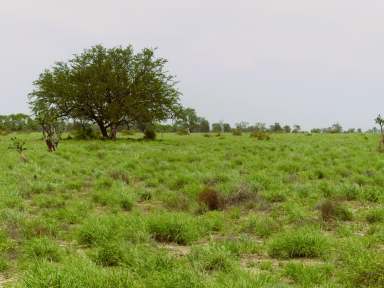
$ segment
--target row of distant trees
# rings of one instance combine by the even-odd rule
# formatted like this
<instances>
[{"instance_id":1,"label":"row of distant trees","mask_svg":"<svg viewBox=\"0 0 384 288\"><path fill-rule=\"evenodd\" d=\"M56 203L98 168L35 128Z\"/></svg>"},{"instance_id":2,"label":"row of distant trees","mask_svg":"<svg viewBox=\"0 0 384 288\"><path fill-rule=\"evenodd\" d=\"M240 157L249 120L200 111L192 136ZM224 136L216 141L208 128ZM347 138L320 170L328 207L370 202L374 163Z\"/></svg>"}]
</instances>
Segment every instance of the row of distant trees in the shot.
<instances>
[{"instance_id":1,"label":"row of distant trees","mask_svg":"<svg viewBox=\"0 0 384 288\"><path fill-rule=\"evenodd\" d=\"M241 130L243 132L261 131L275 133L298 133L303 132L300 125L295 125L291 126L287 125L283 125L277 122L268 126L264 123L258 122L252 125L245 121L239 122L232 126L228 123L222 122L218 122L210 124L208 120L203 117L197 115L196 111L191 108L184 108L179 119L178 119L169 124L157 124L155 127L156 130L164 132L173 132L186 131L190 133L204 133L213 132L217 133L222 132L227 133L235 129ZM18 113L19 114L0 115L0 130L5 131L41 131L41 126L36 118L26 114ZM336 123L329 127L325 128L315 128L310 130L311 133L363 133L362 129L358 128L344 129L340 124ZM62 130L69 131L82 129L84 126L89 127L91 124L84 125L84 122L74 121L63 121L61 124ZM128 127L120 127L119 131L123 129L140 130L139 127L132 126ZM365 132L376 133L380 132L378 128L375 127Z\"/></svg>"},{"instance_id":2,"label":"row of distant trees","mask_svg":"<svg viewBox=\"0 0 384 288\"><path fill-rule=\"evenodd\" d=\"M34 131L38 130L40 126L38 122L34 119L28 115L20 113L18 114L4 115L0 115L0 130L7 131Z\"/></svg>"}]
</instances>

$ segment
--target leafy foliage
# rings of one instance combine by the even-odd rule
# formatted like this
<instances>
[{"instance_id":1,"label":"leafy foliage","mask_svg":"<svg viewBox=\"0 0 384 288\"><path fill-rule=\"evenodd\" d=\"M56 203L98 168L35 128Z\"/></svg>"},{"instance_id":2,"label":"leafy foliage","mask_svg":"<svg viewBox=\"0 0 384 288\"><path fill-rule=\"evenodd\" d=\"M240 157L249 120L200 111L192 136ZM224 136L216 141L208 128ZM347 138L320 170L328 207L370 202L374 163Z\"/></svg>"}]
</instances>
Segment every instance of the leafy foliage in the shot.
<instances>
[{"instance_id":1,"label":"leafy foliage","mask_svg":"<svg viewBox=\"0 0 384 288\"><path fill-rule=\"evenodd\" d=\"M94 122L98 125L104 138L116 138L117 128L124 124L144 127L148 124L174 117L180 110L180 106L178 102L180 93L175 87L176 83L173 76L169 75L165 67L167 61L162 58L156 58L153 49L144 49L136 54L131 46L125 48L119 47L108 49L97 45L70 59L67 63L61 62L56 63L52 69L44 71L34 83L35 89L30 95L30 102L34 111L38 116L43 111L43 123L52 123L54 116L63 117Z\"/></svg>"}]
</instances>

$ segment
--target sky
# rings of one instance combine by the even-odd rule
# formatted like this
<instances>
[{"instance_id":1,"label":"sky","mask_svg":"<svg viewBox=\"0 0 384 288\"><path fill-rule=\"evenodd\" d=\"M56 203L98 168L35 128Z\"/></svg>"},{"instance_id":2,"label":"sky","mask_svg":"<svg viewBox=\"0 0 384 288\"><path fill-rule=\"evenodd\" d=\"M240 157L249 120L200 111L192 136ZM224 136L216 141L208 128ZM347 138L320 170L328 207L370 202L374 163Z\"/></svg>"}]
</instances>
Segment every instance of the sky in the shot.
<instances>
[{"instance_id":1,"label":"sky","mask_svg":"<svg viewBox=\"0 0 384 288\"><path fill-rule=\"evenodd\" d=\"M369 128L373 126L376 115L384 112L384 0L240 0L234 1L218 0L71 0L3 0L0 7L0 114L21 112L30 113L27 102L27 95L33 88L32 83L44 69L49 68L55 61L66 61L74 54L99 43L107 47L133 45L137 50L147 47L157 48L157 56L167 58L169 71L178 77L182 105L194 108L202 116L213 122L222 120L232 124L240 121L293 124L299 124L306 129L314 127L327 127L337 122L345 128Z\"/></svg>"}]
</instances>

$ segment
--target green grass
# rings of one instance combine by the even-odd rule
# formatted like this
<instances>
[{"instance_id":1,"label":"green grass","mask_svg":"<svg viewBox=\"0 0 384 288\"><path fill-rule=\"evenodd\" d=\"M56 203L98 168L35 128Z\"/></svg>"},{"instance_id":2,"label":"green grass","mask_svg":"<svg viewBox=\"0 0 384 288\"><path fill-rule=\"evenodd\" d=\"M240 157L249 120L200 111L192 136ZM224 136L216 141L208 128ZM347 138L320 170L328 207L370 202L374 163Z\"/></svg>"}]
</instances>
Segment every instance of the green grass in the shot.
<instances>
[{"instance_id":1,"label":"green grass","mask_svg":"<svg viewBox=\"0 0 384 288\"><path fill-rule=\"evenodd\" d=\"M206 137L200 133L187 136L161 133L156 141L139 141L140 135L123 136L115 142L92 140L62 140L57 153L48 153L39 134L14 134L0 137L0 279L4 279L9 287L306 287L383 287L384 263L384 189L384 155L377 152L377 135L303 135L272 134L269 141L259 140L246 134L238 135L226 134L216 137ZM209 211L199 200L199 196L208 187L215 191L223 205L214 211ZM9 150L10 139L13 135L26 140L26 161L22 161L16 151Z\"/></svg>"},{"instance_id":2,"label":"green grass","mask_svg":"<svg viewBox=\"0 0 384 288\"><path fill-rule=\"evenodd\" d=\"M284 232L280 234L275 236L270 242L268 246L268 253L271 257L276 258L311 258L324 257L329 253L330 249L329 241L320 232L313 229L304 229L300 228L289 232Z\"/></svg>"}]
</instances>

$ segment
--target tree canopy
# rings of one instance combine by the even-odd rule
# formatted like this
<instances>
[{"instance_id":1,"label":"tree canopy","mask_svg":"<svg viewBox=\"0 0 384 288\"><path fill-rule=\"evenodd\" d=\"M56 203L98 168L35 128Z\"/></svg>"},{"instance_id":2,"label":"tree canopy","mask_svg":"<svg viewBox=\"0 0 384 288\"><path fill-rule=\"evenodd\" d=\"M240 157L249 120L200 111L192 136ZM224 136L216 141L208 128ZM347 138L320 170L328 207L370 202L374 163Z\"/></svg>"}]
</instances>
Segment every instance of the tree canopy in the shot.
<instances>
[{"instance_id":1,"label":"tree canopy","mask_svg":"<svg viewBox=\"0 0 384 288\"><path fill-rule=\"evenodd\" d=\"M75 119L92 122L98 125L104 138L115 138L118 127L122 125L134 125L143 129L157 121L161 121L175 117L181 109L179 102L180 93L177 89L175 79L166 69L166 60L155 56L154 50L146 48L138 53L134 52L132 46L107 49L100 45L97 45L72 58L67 62L58 62L50 69L45 70L34 83L34 89L30 96L30 103L36 115L48 114L46 110L53 110L60 118Z\"/></svg>"},{"instance_id":2,"label":"tree canopy","mask_svg":"<svg viewBox=\"0 0 384 288\"><path fill-rule=\"evenodd\" d=\"M210 130L210 126L208 120L202 117L198 116L195 110L196 109L189 108L185 108L180 110L179 116L175 124L176 131L177 130L181 130L179 129L185 130L189 133L194 132L209 132Z\"/></svg>"}]
</instances>

